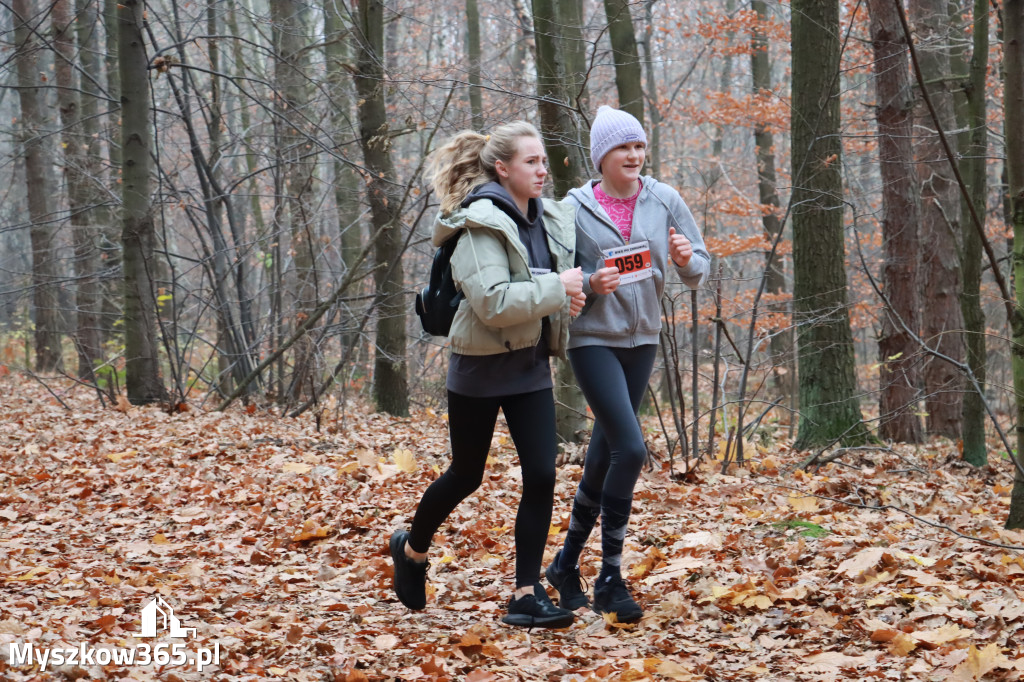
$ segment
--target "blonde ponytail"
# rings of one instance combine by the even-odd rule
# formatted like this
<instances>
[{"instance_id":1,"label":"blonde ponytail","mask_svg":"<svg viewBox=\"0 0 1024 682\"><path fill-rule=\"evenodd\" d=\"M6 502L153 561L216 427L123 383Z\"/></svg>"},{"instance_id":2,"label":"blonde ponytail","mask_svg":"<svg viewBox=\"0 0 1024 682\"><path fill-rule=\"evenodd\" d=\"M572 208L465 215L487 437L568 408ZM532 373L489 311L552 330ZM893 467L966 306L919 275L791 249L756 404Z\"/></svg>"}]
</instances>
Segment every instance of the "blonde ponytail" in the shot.
<instances>
[{"instance_id":1,"label":"blonde ponytail","mask_svg":"<svg viewBox=\"0 0 1024 682\"><path fill-rule=\"evenodd\" d=\"M463 201L476 186L498 180L495 164L498 159L508 164L517 153L519 137L540 138L540 134L532 124L524 121L516 121L497 127L488 136L472 131L461 131L434 153L430 161L429 170L433 187L440 200L442 213L448 214L460 207Z\"/></svg>"}]
</instances>

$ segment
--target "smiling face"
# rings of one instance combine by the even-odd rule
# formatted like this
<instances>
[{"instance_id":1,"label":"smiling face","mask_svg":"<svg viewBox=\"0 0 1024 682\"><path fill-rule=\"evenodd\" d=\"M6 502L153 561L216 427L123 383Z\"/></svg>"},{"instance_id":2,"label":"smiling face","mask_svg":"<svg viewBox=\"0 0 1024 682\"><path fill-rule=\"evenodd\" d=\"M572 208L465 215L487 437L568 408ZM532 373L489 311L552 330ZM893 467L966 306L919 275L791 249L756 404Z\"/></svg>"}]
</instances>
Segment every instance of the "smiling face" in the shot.
<instances>
[{"instance_id":1,"label":"smiling face","mask_svg":"<svg viewBox=\"0 0 1024 682\"><path fill-rule=\"evenodd\" d=\"M519 137L515 155L509 162L497 161L495 167L499 177L499 182L509 193L525 216L527 212L529 199L541 197L545 179L548 173L547 166L547 157L541 140L532 136Z\"/></svg>"},{"instance_id":2,"label":"smiling face","mask_svg":"<svg viewBox=\"0 0 1024 682\"><path fill-rule=\"evenodd\" d=\"M637 189L636 183L640 177L644 165L646 154L646 144L641 141L633 141L612 148L601 160L602 188L609 184L617 196L628 190L630 197Z\"/></svg>"}]
</instances>

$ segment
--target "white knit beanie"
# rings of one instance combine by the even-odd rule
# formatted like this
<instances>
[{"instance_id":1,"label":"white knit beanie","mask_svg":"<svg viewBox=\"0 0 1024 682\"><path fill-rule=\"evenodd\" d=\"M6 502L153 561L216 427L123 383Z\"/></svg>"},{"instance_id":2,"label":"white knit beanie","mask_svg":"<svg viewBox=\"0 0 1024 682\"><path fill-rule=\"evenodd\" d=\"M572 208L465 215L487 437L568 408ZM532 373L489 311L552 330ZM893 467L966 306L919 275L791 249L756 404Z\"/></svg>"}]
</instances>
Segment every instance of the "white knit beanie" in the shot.
<instances>
[{"instance_id":1,"label":"white knit beanie","mask_svg":"<svg viewBox=\"0 0 1024 682\"><path fill-rule=\"evenodd\" d=\"M618 146L629 142L642 141L646 146L647 140L645 132L640 122L633 116L627 112L604 105L599 108L592 125L590 134L591 148L591 158L595 168L600 172L600 162L609 151Z\"/></svg>"}]
</instances>

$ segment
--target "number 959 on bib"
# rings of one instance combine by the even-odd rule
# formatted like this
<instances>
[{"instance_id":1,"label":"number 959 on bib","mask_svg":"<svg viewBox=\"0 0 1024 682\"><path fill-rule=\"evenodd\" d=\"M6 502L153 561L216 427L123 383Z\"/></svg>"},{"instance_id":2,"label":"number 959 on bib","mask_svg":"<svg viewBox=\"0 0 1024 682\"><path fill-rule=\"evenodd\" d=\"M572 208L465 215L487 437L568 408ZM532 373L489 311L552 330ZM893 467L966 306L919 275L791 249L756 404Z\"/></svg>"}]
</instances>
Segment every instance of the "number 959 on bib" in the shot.
<instances>
[{"instance_id":1,"label":"number 959 on bib","mask_svg":"<svg viewBox=\"0 0 1024 682\"><path fill-rule=\"evenodd\" d=\"M609 249L603 251L604 261L603 267L615 267L619 270L620 276L619 285L626 284L649 278L653 275L653 269L650 249L647 240Z\"/></svg>"}]
</instances>

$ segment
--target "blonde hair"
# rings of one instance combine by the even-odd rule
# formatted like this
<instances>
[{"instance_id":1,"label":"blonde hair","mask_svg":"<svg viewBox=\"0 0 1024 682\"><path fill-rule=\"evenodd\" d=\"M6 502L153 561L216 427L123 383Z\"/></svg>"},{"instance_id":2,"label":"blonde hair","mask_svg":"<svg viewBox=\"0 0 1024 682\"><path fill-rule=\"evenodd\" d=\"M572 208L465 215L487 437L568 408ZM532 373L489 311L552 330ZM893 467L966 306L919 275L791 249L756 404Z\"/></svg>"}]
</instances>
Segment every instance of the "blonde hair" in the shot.
<instances>
[{"instance_id":1,"label":"blonde hair","mask_svg":"<svg viewBox=\"0 0 1024 682\"><path fill-rule=\"evenodd\" d=\"M441 202L441 211L446 214L458 208L473 188L489 181L499 181L495 165L498 160L509 164L518 150L518 140L523 137L541 138L535 126L525 121L515 121L495 128L488 136L469 130L459 133L432 154L429 169L432 185Z\"/></svg>"}]
</instances>

